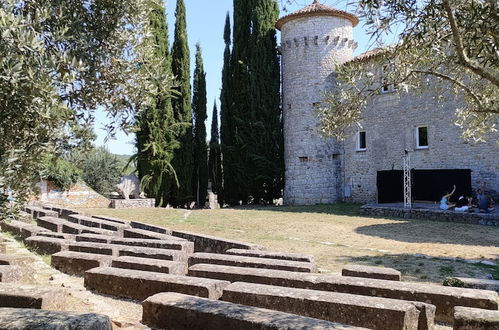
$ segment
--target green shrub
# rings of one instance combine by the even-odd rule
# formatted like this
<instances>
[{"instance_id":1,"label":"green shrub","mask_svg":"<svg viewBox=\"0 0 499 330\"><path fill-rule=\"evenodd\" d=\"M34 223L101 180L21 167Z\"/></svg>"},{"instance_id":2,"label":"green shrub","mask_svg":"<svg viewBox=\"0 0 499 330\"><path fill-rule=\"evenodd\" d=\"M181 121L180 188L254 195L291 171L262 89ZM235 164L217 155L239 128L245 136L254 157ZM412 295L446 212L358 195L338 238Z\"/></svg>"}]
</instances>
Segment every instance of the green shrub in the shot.
<instances>
[{"instance_id":1,"label":"green shrub","mask_svg":"<svg viewBox=\"0 0 499 330\"><path fill-rule=\"evenodd\" d=\"M64 189L68 189L80 180L82 175L82 170L77 167L72 163L64 159L60 158L54 158L46 161L45 164L44 169L42 172L42 178L54 182L58 186Z\"/></svg>"}]
</instances>

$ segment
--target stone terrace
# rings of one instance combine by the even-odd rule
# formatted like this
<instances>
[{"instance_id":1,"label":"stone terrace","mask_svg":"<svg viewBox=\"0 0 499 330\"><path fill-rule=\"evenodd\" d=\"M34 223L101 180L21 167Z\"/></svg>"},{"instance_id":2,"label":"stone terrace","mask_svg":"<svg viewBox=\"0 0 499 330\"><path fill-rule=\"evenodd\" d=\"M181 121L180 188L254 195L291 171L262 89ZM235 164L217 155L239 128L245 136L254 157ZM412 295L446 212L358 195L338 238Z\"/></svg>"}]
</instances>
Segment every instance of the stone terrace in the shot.
<instances>
[{"instance_id":1,"label":"stone terrace","mask_svg":"<svg viewBox=\"0 0 499 330\"><path fill-rule=\"evenodd\" d=\"M435 329L435 322L463 324L463 319L475 329L489 329L495 321L484 321L479 318L483 315L497 317L499 298L495 291L445 287L416 283L400 282L400 273L392 269L347 265L343 275L319 275L313 256L281 252L266 251L262 246L205 235L98 216L89 217L68 209L27 207L26 211L37 221L37 225L20 222L0 223L2 230L18 237L31 249L40 253L52 255L51 262L53 267L64 273L83 277L86 289L102 294L143 301L143 323L154 328L197 329L378 329L386 330L397 329L412 330ZM51 297L63 293L35 289L21 289L14 286L0 286L0 307L45 309ZM0 282L15 281L18 268L29 263L29 259L0 254ZM20 312L12 309L11 314Z\"/></svg>"}]
</instances>

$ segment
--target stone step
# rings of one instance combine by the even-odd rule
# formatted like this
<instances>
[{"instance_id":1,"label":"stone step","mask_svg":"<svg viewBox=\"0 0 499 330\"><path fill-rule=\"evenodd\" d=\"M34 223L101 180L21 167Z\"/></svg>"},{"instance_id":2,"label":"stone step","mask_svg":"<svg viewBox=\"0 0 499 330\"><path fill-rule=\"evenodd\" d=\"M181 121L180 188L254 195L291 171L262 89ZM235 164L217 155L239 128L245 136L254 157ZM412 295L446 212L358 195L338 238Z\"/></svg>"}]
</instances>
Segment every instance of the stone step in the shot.
<instances>
[{"instance_id":1,"label":"stone step","mask_svg":"<svg viewBox=\"0 0 499 330\"><path fill-rule=\"evenodd\" d=\"M42 208L50 210L57 212L58 216L67 220L69 216L70 215L74 214L78 214L81 213L77 210L72 209L64 207L58 206L52 205L54 206L48 205L47 205Z\"/></svg>"},{"instance_id":2,"label":"stone step","mask_svg":"<svg viewBox=\"0 0 499 330\"><path fill-rule=\"evenodd\" d=\"M130 222L125 220L120 219L112 217L100 215L92 215L92 218L100 219L101 220L105 220L111 222L113 222L124 225L130 225Z\"/></svg>"},{"instance_id":3,"label":"stone step","mask_svg":"<svg viewBox=\"0 0 499 330\"><path fill-rule=\"evenodd\" d=\"M78 314L66 312L61 312L22 308L2 308L0 311L0 329L67 329L90 330L112 330L112 323L108 316L96 314Z\"/></svg>"},{"instance_id":4,"label":"stone step","mask_svg":"<svg viewBox=\"0 0 499 330\"><path fill-rule=\"evenodd\" d=\"M52 255L51 260L51 266L56 269L66 274L72 275L83 276L85 272L91 269L99 267L110 267L113 258L110 256L95 254L75 252L68 251L64 251Z\"/></svg>"},{"instance_id":5,"label":"stone step","mask_svg":"<svg viewBox=\"0 0 499 330\"><path fill-rule=\"evenodd\" d=\"M36 225L29 224L21 228L21 233L20 237L24 240L32 236L34 236L38 234L38 233L50 231L48 229L40 227Z\"/></svg>"},{"instance_id":6,"label":"stone step","mask_svg":"<svg viewBox=\"0 0 499 330\"><path fill-rule=\"evenodd\" d=\"M310 317L377 330L418 330L419 311L412 303L398 300L373 297L367 297L341 293L292 288L237 282L225 287L222 299L230 302L263 308L270 308L289 313Z\"/></svg>"},{"instance_id":7,"label":"stone step","mask_svg":"<svg viewBox=\"0 0 499 330\"><path fill-rule=\"evenodd\" d=\"M314 263L310 263L272 259L258 258L232 255L218 254L204 253L195 253L190 256L188 262L189 266L197 264L215 264L220 265L242 267L271 269L298 272L317 272L317 268Z\"/></svg>"},{"instance_id":8,"label":"stone step","mask_svg":"<svg viewBox=\"0 0 499 330\"><path fill-rule=\"evenodd\" d=\"M75 239L76 235L60 233L56 232L39 232L41 233L37 233L36 236L48 237L62 239L69 241L67 242L71 242L75 241Z\"/></svg>"},{"instance_id":9,"label":"stone step","mask_svg":"<svg viewBox=\"0 0 499 330\"><path fill-rule=\"evenodd\" d=\"M62 229L63 233L69 234L73 234L75 235L88 233L93 234L98 234L102 235L111 236L116 234L116 232L102 229L89 227L74 223L72 223L68 221L64 224Z\"/></svg>"},{"instance_id":10,"label":"stone step","mask_svg":"<svg viewBox=\"0 0 499 330\"><path fill-rule=\"evenodd\" d=\"M4 221L0 221L0 226L2 230L2 231L7 232L13 235L14 236L21 237L22 229L23 228L29 225L28 223L14 220L15 221L10 221L8 222Z\"/></svg>"},{"instance_id":11,"label":"stone step","mask_svg":"<svg viewBox=\"0 0 499 330\"><path fill-rule=\"evenodd\" d=\"M24 211L30 214L31 214L34 219L38 219L40 217L50 216L51 217L58 217L58 213L55 211L46 209L42 207L32 206L26 206Z\"/></svg>"},{"instance_id":12,"label":"stone step","mask_svg":"<svg viewBox=\"0 0 499 330\"><path fill-rule=\"evenodd\" d=\"M474 308L460 307L455 307L454 316L454 321L453 330L495 330L499 329L499 311L495 310L494 311Z\"/></svg>"},{"instance_id":13,"label":"stone step","mask_svg":"<svg viewBox=\"0 0 499 330\"><path fill-rule=\"evenodd\" d=\"M232 267L212 265L203 265L199 264L189 267L189 276L203 277L234 282L246 282L300 288L353 294L367 296L373 296L411 301L425 302L436 306L435 320L440 322L453 323L453 310L455 306L473 307L493 310L497 310L499 297L497 293L492 291L458 288L419 283L402 282L328 275L310 274L264 269L254 269L242 267Z\"/></svg>"},{"instance_id":14,"label":"stone step","mask_svg":"<svg viewBox=\"0 0 499 330\"><path fill-rule=\"evenodd\" d=\"M236 249L230 249L226 251L225 250L225 254L234 255L262 258L263 258L294 261L315 263L315 258L311 255L298 254L292 253L276 252L272 252L260 250Z\"/></svg>"},{"instance_id":15,"label":"stone step","mask_svg":"<svg viewBox=\"0 0 499 330\"><path fill-rule=\"evenodd\" d=\"M99 254L111 256L117 256L116 252L112 249L114 248L108 244L88 242L77 242L71 243L68 247L69 251L76 252L95 254Z\"/></svg>"},{"instance_id":16,"label":"stone step","mask_svg":"<svg viewBox=\"0 0 499 330\"><path fill-rule=\"evenodd\" d=\"M469 288L486 290L490 290L495 291L499 293L499 281L497 280L492 280L473 278L455 277L455 279L456 279L462 283L465 288Z\"/></svg>"},{"instance_id":17,"label":"stone step","mask_svg":"<svg viewBox=\"0 0 499 330\"><path fill-rule=\"evenodd\" d=\"M73 214L68 217L68 220L74 223L77 223L81 225L94 228L98 228L102 229L116 232L120 232L124 229L129 228L128 225L104 220L91 217L79 214Z\"/></svg>"},{"instance_id":18,"label":"stone step","mask_svg":"<svg viewBox=\"0 0 499 330\"><path fill-rule=\"evenodd\" d=\"M22 268L18 266L4 265L0 265L0 282L16 282L22 279L23 275Z\"/></svg>"},{"instance_id":19,"label":"stone step","mask_svg":"<svg viewBox=\"0 0 499 330\"><path fill-rule=\"evenodd\" d=\"M30 264L34 261L34 258L30 255L8 254L0 254L0 265L4 265L19 266L23 267Z\"/></svg>"},{"instance_id":20,"label":"stone step","mask_svg":"<svg viewBox=\"0 0 499 330\"><path fill-rule=\"evenodd\" d=\"M122 257L119 257L113 260L111 266L117 268L137 270L162 273L167 274L182 275L186 275L187 271L187 265L185 262L171 261L155 259L149 259L137 257L131 257L126 256Z\"/></svg>"},{"instance_id":21,"label":"stone step","mask_svg":"<svg viewBox=\"0 0 499 330\"><path fill-rule=\"evenodd\" d=\"M173 231L167 228L156 226L135 221L131 221L130 224L132 228L150 231L162 234L171 235Z\"/></svg>"},{"instance_id":22,"label":"stone step","mask_svg":"<svg viewBox=\"0 0 499 330\"><path fill-rule=\"evenodd\" d=\"M37 225L41 227L45 228L53 232L62 232L62 228L65 223L67 223L67 221L63 219L56 217L41 217L37 219Z\"/></svg>"},{"instance_id":23,"label":"stone step","mask_svg":"<svg viewBox=\"0 0 499 330\"><path fill-rule=\"evenodd\" d=\"M70 243L68 247L69 251L88 253L107 255L117 257L126 256L175 261L187 261L188 256L185 252L177 250L157 249L153 248L130 246L111 244L87 242L77 242L73 243Z\"/></svg>"},{"instance_id":24,"label":"stone step","mask_svg":"<svg viewBox=\"0 0 499 330\"><path fill-rule=\"evenodd\" d=\"M221 238L213 236L201 234L185 231L181 231L173 230L171 235L181 238L194 242L195 252L218 253L224 253L230 249L237 249L260 250L265 250L266 248L262 246L256 244L243 242Z\"/></svg>"},{"instance_id":25,"label":"stone step","mask_svg":"<svg viewBox=\"0 0 499 330\"><path fill-rule=\"evenodd\" d=\"M123 232L123 237L126 238L137 238L141 239L160 240L175 240L179 239L179 238L166 234L159 233L151 231L140 229L132 228L130 229L125 229Z\"/></svg>"},{"instance_id":26,"label":"stone step","mask_svg":"<svg viewBox=\"0 0 499 330\"><path fill-rule=\"evenodd\" d=\"M134 270L121 269L109 267L99 267L85 272L85 287L96 292L131 299L143 300L152 295L162 292L174 292L203 297L211 299L220 299L223 290L230 282L199 278Z\"/></svg>"},{"instance_id":27,"label":"stone step","mask_svg":"<svg viewBox=\"0 0 499 330\"><path fill-rule=\"evenodd\" d=\"M364 328L349 326L277 311L221 301L212 300L171 292L157 294L148 298L142 303L143 309L142 323L152 328L159 329L167 329L173 326L177 330L216 330L227 329L250 330L301 330L305 329L352 330L359 330Z\"/></svg>"},{"instance_id":28,"label":"stone step","mask_svg":"<svg viewBox=\"0 0 499 330\"><path fill-rule=\"evenodd\" d=\"M401 279L401 272L393 268L377 267L360 265L348 264L343 267L342 271L342 275L345 276L357 277L377 279L385 280L400 281Z\"/></svg>"},{"instance_id":29,"label":"stone step","mask_svg":"<svg viewBox=\"0 0 499 330\"><path fill-rule=\"evenodd\" d=\"M34 236L27 238L24 242L27 247L34 250L39 254L46 254L51 255L59 252L68 250L69 242L63 239L55 238L40 236Z\"/></svg>"},{"instance_id":30,"label":"stone step","mask_svg":"<svg viewBox=\"0 0 499 330\"><path fill-rule=\"evenodd\" d=\"M51 288L28 285L13 284L7 283L0 283L0 307L22 308L41 309L59 309L64 307L64 303L65 291L59 288Z\"/></svg>"},{"instance_id":31,"label":"stone step","mask_svg":"<svg viewBox=\"0 0 499 330\"><path fill-rule=\"evenodd\" d=\"M76 235L75 238L76 242L88 242L95 243L110 244L111 240L117 237L113 236L112 236L93 234L82 234L80 235Z\"/></svg>"}]
</instances>

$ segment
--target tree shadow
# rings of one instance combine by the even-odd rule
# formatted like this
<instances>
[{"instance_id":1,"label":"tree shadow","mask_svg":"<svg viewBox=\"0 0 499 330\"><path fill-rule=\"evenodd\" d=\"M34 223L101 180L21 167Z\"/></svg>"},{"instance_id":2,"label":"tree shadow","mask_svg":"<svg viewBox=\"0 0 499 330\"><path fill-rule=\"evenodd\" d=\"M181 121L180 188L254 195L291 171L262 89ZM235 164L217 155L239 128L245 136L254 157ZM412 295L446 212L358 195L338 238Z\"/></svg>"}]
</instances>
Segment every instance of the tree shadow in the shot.
<instances>
[{"instance_id":1,"label":"tree shadow","mask_svg":"<svg viewBox=\"0 0 499 330\"><path fill-rule=\"evenodd\" d=\"M411 243L428 243L451 244L481 246L499 246L499 228L493 227L470 224L465 224L441 222L431 222L423 220L413 220L409 221L398 221L394 223L378 224L359 227L354 230L359 234L392 240Z\"/></svg>"},{"instance_id":2,"label":"tree shadow","mask_svg":"<svg viewBox=\"0 0 499 330\"><path fill-rule=\"evenodd\" d=\"M478 263L474 263L470 260L464 259L442 258L421 255L407 254L385 254L377 256L363 256L357 257L345 256L344 260L349 263L372 266L393 268L399 270L402 274L402 281L431 282L441 284L448 277L468 277L488 279L493 278L499 275L499 266L490 266Z\"/></svg>"}]
</instances>

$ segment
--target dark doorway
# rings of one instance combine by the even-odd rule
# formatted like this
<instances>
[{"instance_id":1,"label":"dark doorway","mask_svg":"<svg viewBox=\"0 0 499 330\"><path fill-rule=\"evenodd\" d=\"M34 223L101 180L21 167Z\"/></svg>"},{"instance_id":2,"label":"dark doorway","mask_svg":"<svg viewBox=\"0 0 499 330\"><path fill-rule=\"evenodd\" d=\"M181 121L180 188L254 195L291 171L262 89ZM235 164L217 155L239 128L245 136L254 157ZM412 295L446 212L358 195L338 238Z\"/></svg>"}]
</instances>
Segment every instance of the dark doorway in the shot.
<instances>
[{"instance_id":1,"label":"dark doorway","mask_svg":"<svg viewBox=\"0 0 499 330\"><path fill-rule=\"evenodd\" d=\"M399 170L392 170L388 171L377 171L377 183L378 199L378 203L392 203L403 202L404 198L403 191L403 171Z\"/></svg>"},{"instance_id":2,"label":"dark doorway","mask_svg":"<svg viewBox=\"0 0 499 330\"><path fill-rule=\"evenodd\" d=\"M467 169L453 169L451 170L417 170L413 171L412 183L412 194L413 200L422 201L440 201L443 195L452 191L453 185L456 185L456 191L449 201L455 202L461 196L472 196L471 170Z\"/></svg>"},{"instance_id":3,"label":"dark doorway","mask_svg":"<svg viewBox=\"0 0 499 330\"><path fill-rule=\"evenodd\" d=\"M424 170L416 170L412 169L412 197L413 201L429 201L436 202L440 200L443 195L452 190L453 185L456 185L456 191L450 200L454 202L461 196L472 196L471 174L471 170L467 169ZM377 171L377 180L378 203L394 203L403 202L403 171L399 170L393 170L389 171Z\"/></svg>"}]
</instances>

